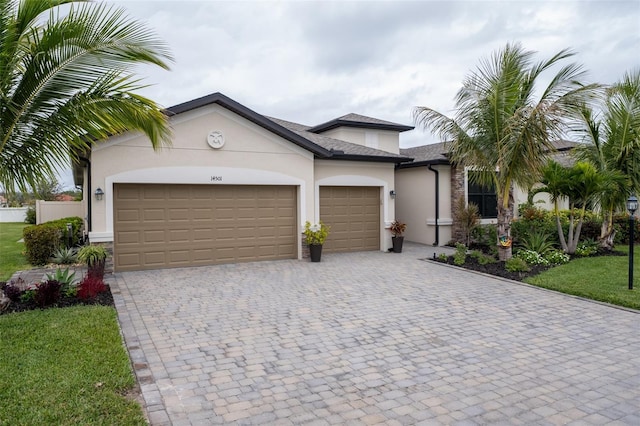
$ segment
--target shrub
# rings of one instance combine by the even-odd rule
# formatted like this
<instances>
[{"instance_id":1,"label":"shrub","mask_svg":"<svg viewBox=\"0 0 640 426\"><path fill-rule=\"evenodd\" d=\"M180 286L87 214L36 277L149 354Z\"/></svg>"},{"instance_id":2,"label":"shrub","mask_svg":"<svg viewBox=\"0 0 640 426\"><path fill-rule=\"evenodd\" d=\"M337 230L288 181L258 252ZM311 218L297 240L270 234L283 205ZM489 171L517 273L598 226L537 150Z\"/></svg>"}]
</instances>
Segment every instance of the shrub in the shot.
<instances>
[{"instance_id":1,"label":"shrub","mask_svg":"<svg viewBox=\"0 0 640 426\"><path fill-rule=\"evenodd\" d=\"M454 260L454 264L459 266L463 265L466 261L466 253L467 249L465 245L464 244L456 243L455 248Z\"/></svg>"},{"instance_id":2,"label":"shrub","mask_svg":"<svg viewBox=\"0 0 640 426\"><path fill-rule=\"evenodd\" d=\"M25 249L25 255L29 263L36 266L46 264L50 258L52 254L59 244L60 240L60 231L55 227L44 224L24 227L23 234Z\"/></svg>"},{"instance_id":3,"label":"shrub","mask_svg":"<svg viewBox=\"0 0 640 426\"><path fill-rule=\"evenodd\" d=\"M474 229L477 228L480 221L479 207L473 203L467 203L464 197L460 196L456 202L456 205L453 212L454 221L459 225L462 232L465 245L471 245L471 237Z\"/></svg>"},{"instance_id":4,"label":"shrub","mask_svg":"<svg viewBox=\"0 0 640 426\"><path fill-rule=\"evenodd\" d=\"M441 262L446 262L448 258L447 254L443 253L440 253L438 256L438 260L443 261Z\"/></svg>"},{"instance_id":5,"label":"shrub","mask_svg":"<svg viewBox=\"0 0 640 426\"><path fill-rule=\"evenodd\" d=\"M490 224L488 225L483 225L475 227L472 232L471 235L474 245L478 246L482 248L484 252L488 252L497 257L497 249L496 245L497 239L497 233L496 226Z\"/></svg>"},{"instance_id":6,"label":"shrub","mask_svg":"<svg viewBox=\"0 0 640 426\"><path fill-rule=\"evenodd\" d=\"M549 262L544 256L537 252L532 250L522 249L517 252L516 257L524 261L530 265L549 265Z\"/></svg>"},{"instance_id":7,"label":"shrub","mask_svg":"<svg viewBox=\"0 0 640 426\"><path fill-rule=\"evenodd\" d=\"M494 256L484 254L481 250L475 250L470 253L470 254L472 258L476 259L479 264L482 265L490 264L498 262L497 261L497 260Z\"/></svg>"},{"instance_id":8,"label":"shrub","mask_svg":"<svg viewBox=\"0 0 640 426\"><path fill-rule=\"evenodd\" d=\"M55 280L47 280L37 285L36 287L34 299L38 306L42 308L55 304L60 298L61 283Z\"/></svg>"},{"instance_id":9,"label":"shrub","mask_svg":"<svg viewBox=\"0 0 640 426\"><path fill-rule=\"evenodd\" d=\"M30 224L35 225L37 220L36 215L36 211L34 206L29 206L27 209L24 222L28 224Z\"/></svg>"},{"instance_id":10,"label":"shrub","mask_svg":"<svg viewBox=\"0 0 640 426\"><path fill-rule=\"evenodd\" d=\"M97 294L101 293L106 291L106 285L101 277L95 276L88 274L82 281L77 288L77 296L81 299L90 299L95 298Z\"/></svg>"},{"instance_id":11,"label":"shrub","mask_svg":"<svg viewBox=\"0 0 640 426\"><path fill-rule=\"evenodd\" d=\"M525 261L517 257L513 257L505 262L505 269L510 272L526 272L530 271L530 268Z\"/></svg>"},{"instance_id":12,"label":"shrub","mask_svg":"<svg viewBox=\"0 0 640 426\"><path fill-rule=\"evenodd\" d=\"M568 263L570 260L570 256L559 250L554 250L545 254L544 257L550 264L556 265Z\"/></svg>"},{"instance_id":13,"label":"shrub","mask_svg":"<svg viewBox=\"0 0 640 426\"><path fill-rule=\"evenodd\" d=\"M27 303L33 300L34 300L36 292L34 289L28 289L24 291L23 291L20 296L20 301L23 303Z\"/></svg>"},{"instance_id":14,"label":"shrub","mask_svg":"<svg viewBox=\"0 0 640 426\"><path fill-rule=\"evenodd\" d=\"M579 244L576 249L575 256L586 257L594 255L598 253L598 244L594 239L589 239Z\"/></svg>"},{"instance_id":15,"label":"shrub","mask_svg":"<svg viewBox=\"0 0 640 426\"><path fill-rule=\"evenodd\" d=\"M60 245L68 246L69 238L71 242L70 246L76 246L81 242L82 238L82 230L84 222L80 217L67 217L44 223L46 224L55 227L60 230ZM71 235L68 234L67 223L72 225Z\"/></svg>"},{"instance_id":16,"label":"shrub","mask_svg":"<svg viewBox=\"0 0 640 426\"><path fill-rule=\"evenodd\" d=\"M323 245L329 233L330 228L321 221L317 224L312 225L309 221L306 221L305 226L304 234L306 238L305 240L307 245Z\"/></svg>"},{"instance_id":17,"label":"shrub","mask_svg":"<svg viewBox=\"0 0 640 426\"><path fill-rule=\"evenodd\" d=\"M22 294L19 284L13 282L3 284L2 289L4 292L6 297L8 297L11 301L15 302L19 302Z\"/></svg>"},{"instance_id":18,"label":"shrub","mask_svg":"<svg viewBox=\"0 0 640 426\"><path fill-rule=\"evenodd\" d=\"M404 223L397 221L399 220L394 220L391 224L389 229L393 236L396 237L402 236L403 234L406 230L407 225Z\"/></svg>"}]
</instances>

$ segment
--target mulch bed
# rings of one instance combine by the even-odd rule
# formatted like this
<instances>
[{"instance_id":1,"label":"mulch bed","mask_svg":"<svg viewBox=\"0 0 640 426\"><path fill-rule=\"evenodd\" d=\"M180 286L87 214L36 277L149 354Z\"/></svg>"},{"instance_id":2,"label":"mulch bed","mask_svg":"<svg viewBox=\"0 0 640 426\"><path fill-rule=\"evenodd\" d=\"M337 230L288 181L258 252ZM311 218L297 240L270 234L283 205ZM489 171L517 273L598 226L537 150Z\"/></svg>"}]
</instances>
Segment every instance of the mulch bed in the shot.
<instances>
[{"instance_id":1,"label":"mulch bed","mask_svg":"<svg viewBox=\"0 0 640 426\"><path fill-rule=\"evenodd\" d=\"M39 309L55 308L56 307L61 308L79 305L93 305L114 306L114 302L110 287L107 283L106 285L107 289L105 292L99 293L94 299L81 299L77 297L68 297L62 296L57 303L44 308L40 308L33 300L26 302L16 302L12 301L6 310L0 312L1 315L17 312L21 312Z\"/></svg>"},{"instance_id":2,"label":"mulch bed","mask_svg":"<svg viewBox=\"0 0 640 426\"><path fill-rule=\"evenodd\" d=\"M531 270L527 272L510 272L506 270L504 262L497 262L495 263L482 265L478 263L477 259L467 255L466 260L464 265L455 265L453 256L448 256L444 261L437 258L435 259L428 259L436 262L443 263L492 275L517 281L523 281L525 278L536 275L549 269L556 265L536 265L530 266ZM599 256L626 256L626 254L624 253L613 251L600 251L592 257Z\"/></svg>"},{"instance_id":3,"label":"mulch bed","mask_svg":"<svg viewBox=\"0 0 640 426\"><path fill-rule=\"evenodd\" d=\"M536 275L552 267L550 266L536 265L532 266L530 272L510 272L506 270L504 262L499 262L482 265L478 263L477 259L467 256L466 260L464 265L455 265L454 262L453 256L449 256L445 261L438 259L430 260L443 263L492 275L517 281L522 281L527 277Z\"/></svg>"}]
</instances>

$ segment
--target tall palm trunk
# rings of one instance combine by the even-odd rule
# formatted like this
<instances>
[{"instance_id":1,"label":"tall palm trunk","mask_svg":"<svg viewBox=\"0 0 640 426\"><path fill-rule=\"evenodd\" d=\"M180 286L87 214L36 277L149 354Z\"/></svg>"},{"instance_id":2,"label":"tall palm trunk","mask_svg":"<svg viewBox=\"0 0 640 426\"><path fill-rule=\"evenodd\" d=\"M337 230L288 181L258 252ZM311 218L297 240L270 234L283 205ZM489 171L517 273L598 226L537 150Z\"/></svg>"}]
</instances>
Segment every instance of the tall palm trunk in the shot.
<instances>
[{"instance_id":1,"label":"tall palm trunk","mask_svg":"<svg viewBox=\"0 0 640 426\"><path fill-rule=\"evenodd\" d=\"M613 250L615 234L616 232L613 226L613 207L607 211L603 213L603 221L601 229L601 233L599 239L600 247L609 251Z\"/></svg>"},{"instance_id":2,"label":"tall palm trunk","mask_svg":"<svg viewBox=\"0 0 640 426\"><path fill-rule=\"evenodd\" d=\"M511 224L514 214L514 202L513 189L511 188L508 193L507 199L505 204L504 196L498 190L497 221L497 241L499 260L502 261L506 261L512 257L511 232ZM501 239L509 242L509 244L505 246L501 241Z\"/></svg>"}]
</instances>

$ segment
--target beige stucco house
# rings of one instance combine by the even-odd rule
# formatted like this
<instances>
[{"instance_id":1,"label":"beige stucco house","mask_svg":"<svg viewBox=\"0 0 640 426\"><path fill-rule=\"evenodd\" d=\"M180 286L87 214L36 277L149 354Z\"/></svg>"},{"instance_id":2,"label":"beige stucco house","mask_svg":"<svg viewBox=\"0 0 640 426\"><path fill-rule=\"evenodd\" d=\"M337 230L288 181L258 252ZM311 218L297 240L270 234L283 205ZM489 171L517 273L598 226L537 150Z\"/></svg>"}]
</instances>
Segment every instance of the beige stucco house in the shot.
<instances>
[{"instance_id":1,"label":"beige stucco house","mask_svg":"<svg viewBox=\"0 0 640 426\"><path fill-rule=\"evenodd\" d=\"M317 126L310 127L264 116L219 93L167 108L173 137L171 146L155 152L144 135L134 132L118 135L94 144L89 154L75 168L75 180L84 190L83 204L90 241L112 246L115 271L216 264L256 260L302 258L304 250L302 234L306 220L315 223L321 220L332 228L324 249L328 252L385 250L392 245L387 227L394 220L396 207L391 191L396 189L395 165L411 159L399 152L399 134L413 127L354 114L350 114Z\"/></svg>"},{"instance_id":2,"label":"beige stucco house","mask_svg":"<svg viewBox=\"0 0 640 426\"><path fill-rule=\"evenodd\" d=\"M479 206L482 224L496 223L496 196L494 191L469 183L469 174L473 172L473 168L456 166L449 161L447 143L443 142L399 150L400 154L414 159L397 165L395 186L397 194L395 202L397 219L407 224L406 240L425 244L444 245L453 240L462 242L461 228L454 222L452 209L457 205L456 200L462 197L465 203L473 202ZM550 158L564 165L570 165L573 161L570 152L578 144L568 141L558 141L554 143L557 151L550 154ZM518 218L517 205L527 202L528 190L514 187L515 208L514 217ZM551 210L552 204L547 193L538 193L533 198L534 205ZM568 208L568 200L561 200L561 208Z\"/></svg>"}]
</instances>

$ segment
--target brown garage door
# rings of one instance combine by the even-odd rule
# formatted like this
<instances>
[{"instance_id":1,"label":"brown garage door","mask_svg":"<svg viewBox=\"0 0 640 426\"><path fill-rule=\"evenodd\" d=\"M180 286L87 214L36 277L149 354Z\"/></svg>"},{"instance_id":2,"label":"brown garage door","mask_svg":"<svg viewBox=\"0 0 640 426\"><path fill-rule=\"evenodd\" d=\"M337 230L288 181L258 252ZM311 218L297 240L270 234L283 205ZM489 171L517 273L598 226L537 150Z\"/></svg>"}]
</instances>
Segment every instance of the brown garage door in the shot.
<instances>
[{"instance_id":1,"label":"brown garage door","mask_svg":"<svg viewBox=\"0 0 640 426\"><path fill-rule=\"evenodd\" d=\"M345 252L375 250L380 250L380 187L327 187L320 187L320 218L323 222L331 227L329 235L322 250L329 252Z\"/></svg>"},{"instance_id":2,"label":"brown garage door","mask_svg":"<svg viewBox=\"0 0 640 426\"><path fill-rule=\"evenodd\" d=\"M118 271L194 266L262 260L297 258L296 199L296 187L290 186L193 185L116 184L114 191L114 267Z\"/></svg>"}]
</instances>

